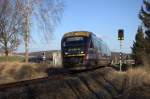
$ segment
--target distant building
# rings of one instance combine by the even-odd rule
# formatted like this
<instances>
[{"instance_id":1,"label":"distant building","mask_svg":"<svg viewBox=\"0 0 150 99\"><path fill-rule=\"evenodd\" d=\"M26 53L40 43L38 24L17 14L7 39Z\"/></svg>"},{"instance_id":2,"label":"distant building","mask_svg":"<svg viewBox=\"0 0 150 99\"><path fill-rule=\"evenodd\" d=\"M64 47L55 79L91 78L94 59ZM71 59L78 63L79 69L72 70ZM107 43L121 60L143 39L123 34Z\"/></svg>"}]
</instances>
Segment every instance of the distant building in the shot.
<instances>
[{"instance_id":1,"label":"distant building","mask_svg":"<svg viewBox=\"0 0 150 99\"><path fill-rule=\"evenodd\" d=\"M4 50L0 49L0 56L5 56ZM13 56L17 53L15 53L11 51L10 50L8 54L9 56Z\"/></svg>"},{"instance_id":2,"label":"distant building","mask_svg":"<svg viewBox=\"0 0 150 99\"><path fill-rule=\"evenodd\" d=\"M122 62L126 64L132 64L134 63L132 57L131 59L131 54L123 53L122 54ZM119 64L120 58L120 52L113 52L111 53L112 57L113 64ZM132 62L133 63L131 63L131 62Z\"/></svg>"}]
</instances>

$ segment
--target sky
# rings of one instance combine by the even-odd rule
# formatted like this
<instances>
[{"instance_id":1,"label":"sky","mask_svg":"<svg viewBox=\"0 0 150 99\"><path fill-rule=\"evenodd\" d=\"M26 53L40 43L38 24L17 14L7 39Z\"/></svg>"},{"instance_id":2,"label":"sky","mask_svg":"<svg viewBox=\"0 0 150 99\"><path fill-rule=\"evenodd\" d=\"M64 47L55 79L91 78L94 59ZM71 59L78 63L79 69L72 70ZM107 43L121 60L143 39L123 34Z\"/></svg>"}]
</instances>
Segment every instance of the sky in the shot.
<instances>
[{"instance_id":1,"label":"sky","mask_svg":"<svg viewBox=\"0 0 150 99\"><path fill-rule=\"evenodd\" d=\"M78 31L82 30L89 31L93 32L97 36L103 39L106 43L112 52L119 52L120 50L119 41L117 40L118 30L119 29L124 29L124 31L125 37L123 43L122 51L126 53L131 53L131 49L135 36L138 27L141 23L140 19L138 18L138 14L143 2L141 1L143 0L64 0L64 6L65 4L63 15L60 24L59 23L55 29L50 41L48 43L46 42L41 42L39 35L35 35L35 40L33 40L38 42L34 43L30 43L30 51L32 52L36 51L53 50L60 50L60 44L63 34L72 31ZM19 47L18 51L24 51L23 47Z\"/></svg>"}]
</instances>

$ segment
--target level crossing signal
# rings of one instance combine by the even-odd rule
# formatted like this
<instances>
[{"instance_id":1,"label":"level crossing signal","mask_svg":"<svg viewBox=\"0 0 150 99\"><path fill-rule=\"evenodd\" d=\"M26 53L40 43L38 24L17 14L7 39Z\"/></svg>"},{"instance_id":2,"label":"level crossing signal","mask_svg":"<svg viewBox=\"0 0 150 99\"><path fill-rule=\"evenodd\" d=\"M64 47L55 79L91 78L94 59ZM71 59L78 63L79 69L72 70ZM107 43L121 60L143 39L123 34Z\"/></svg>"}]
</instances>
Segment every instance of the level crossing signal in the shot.
<instances>
[{"instance_id":1,"label":"level crossing signal","mask_svg":"<svg viewBox=\"0 0 150 99\"><path fill-rule=\"evenodd\" d=\"M118 40L124 40L124 30L123 29L119 29L118 32Z\"/></svg>"}]
</instances>

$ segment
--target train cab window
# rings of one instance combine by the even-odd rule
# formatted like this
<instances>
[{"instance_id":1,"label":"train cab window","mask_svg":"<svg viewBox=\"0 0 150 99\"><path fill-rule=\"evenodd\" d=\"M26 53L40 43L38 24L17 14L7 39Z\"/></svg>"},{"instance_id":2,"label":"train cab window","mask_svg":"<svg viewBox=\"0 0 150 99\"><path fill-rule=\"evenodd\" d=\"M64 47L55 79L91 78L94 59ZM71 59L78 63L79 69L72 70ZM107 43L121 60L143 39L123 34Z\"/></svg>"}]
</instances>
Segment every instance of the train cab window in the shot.
<instances>
[{"instance_id":1,"label":"train cab window","mask_svg":"<svg viewBox=\"0 0 150 99\"><path fill-rule=\"evenodd\" d=\"M90 48L94 48L93 43L91 40L90 44Z\"/></svg>"}]
</instances>

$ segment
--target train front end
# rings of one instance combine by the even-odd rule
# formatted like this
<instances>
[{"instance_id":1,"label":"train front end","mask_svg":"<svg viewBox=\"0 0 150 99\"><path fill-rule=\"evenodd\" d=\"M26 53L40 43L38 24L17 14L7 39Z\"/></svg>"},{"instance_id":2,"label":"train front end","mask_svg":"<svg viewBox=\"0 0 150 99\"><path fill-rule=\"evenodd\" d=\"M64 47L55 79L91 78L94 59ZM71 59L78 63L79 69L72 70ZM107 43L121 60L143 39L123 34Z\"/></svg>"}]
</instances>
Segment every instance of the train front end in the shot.
<instances>
[{"instance_id":1,"label":"train front end","mask_svg":"<svg viewBox=\"0 0 150 99\"><path fill-rule=\"evenodd\" d=\"M64 68L77 69L85 69L87 64L86 58L87 54L87 50L88 50L87 48L89 40L89 38L90 34L86 32L73 32L65 34L63 38L62 39L61 46L62 56L62 60Z\"/></svg>"}]
</instances>

